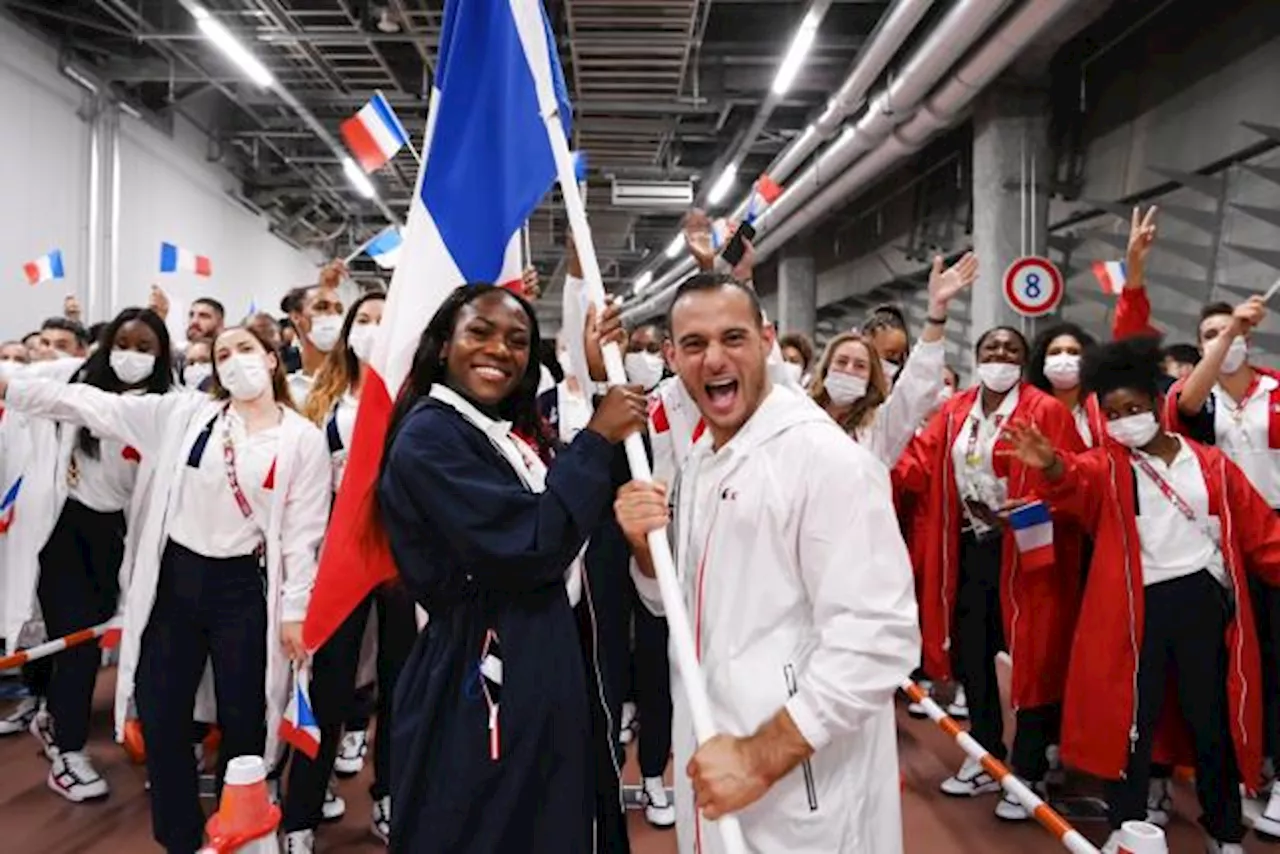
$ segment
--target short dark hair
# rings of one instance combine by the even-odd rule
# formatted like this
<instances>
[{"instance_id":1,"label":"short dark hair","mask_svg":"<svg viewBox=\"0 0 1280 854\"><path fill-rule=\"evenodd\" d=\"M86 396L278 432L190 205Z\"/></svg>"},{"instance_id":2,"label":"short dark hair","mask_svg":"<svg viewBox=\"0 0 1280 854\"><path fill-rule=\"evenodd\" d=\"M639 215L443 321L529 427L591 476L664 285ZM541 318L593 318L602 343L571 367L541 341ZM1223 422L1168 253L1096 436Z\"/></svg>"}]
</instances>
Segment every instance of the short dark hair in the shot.
<instances>
[{"instance_id":1,"label":"short dark hair","mask_svg":"<svg viewBox=\"0 0 1280 854\"><path fill-rule=\"evenodd\" d=\"M1166 346L1161 357L1172 359L1176 362L1194 366L1198 364L1201 358L1200 350L1194 345L1186 343L1177 343Z\"/></svg>"},{"instance_id":2,"label":"short dark hair","mask_svg":"<svg viewBox=\"0 0 1280 854\"><path fill-rule=\"evenodd\" d=\"M779 338L779 347L783 349L790 348L797 350L800 354L806 370L812 365L814 356L814 347L808 336L801 333L789 333Z\"/></svg>"},{"instance_id":3,"label":"short dark hair","mask_svg":"<svg viewBox=\"0 0 1280 854\"><path fill-rule=\"evenodd\" d=\"M764 312L758 296L752 287L726 274L707 272L693 275L680 284L668 309L665 320L669 335L674 329L672 322L676 305L685 297L694 294L724 289L735 289L746 295L749 300L757 326L763 328Z\"/></svg>"},{"instance_id":4,"label":"short dark hair","mask_svg":"<svg viewBox=\"0 0 1280 854\"><path fill-rule=\"evenodd\" d=\"M1210 303L1202 307L1199 316L1197 326L1205 320L1211 317L1225 315L1230 316L1234 314L1234 308L1227 302L1219 301Z\"/></svg>"},{"instance_id":5,"label":"short dark hair","mask_svg":"<svg viewBox=\"0 0 1280 854\"><path fill-rule=\"evenodd\" d=\"M1006 332L1012 335L1020 342L1025 353L1029 356L1030 350L1025 336L1017 329L1013 327L1005 325L1001 325L987 329L978 339L974 346L974 350L975 356L979 354L984 343L990 336L998 332Z\"/></svg>"},{"instance_id":6,"label":"short dark hair","mask_svg":"<svg viewBox=\"0 0 1280 854\"><path fill-rule=\"evenodd\" d=\"M55 316L47 319L41 324L41 331L50 330L59 330L72 333L80 345L87 346L89 342L89 337L85 328L82 324L64 317Z\"/></svg>"},{"instance_id":7,"label":"short dark hair","mask_svg":"<svg viewBox=\"0 0 1280 854\"><path fill-rule=\"evenodd\" d=\"M1133 337L1090 348L1085 354L1082 365L1082 381L1085 389L1097 395L1099 399L1118 389L1130 389L1144 393L1154 400L1159 396L1163 372L1160 365L1162 356L1158 341L1148 337Z\"/></svg>"},{"instance_id":8,"label":"short dark hair","mask_svg":"<svg viewBox=\"0 0 1280 854\"><path fill-rule=\"evenodd\" d=\"M884 303L872 308L862 326L861 332L865 336L870 336L883 329L895 329L901 331L909 337L909 331L905 312L899 306L888 303Z\"/></svg>"},{"instance_id":9,"label":"short dark hair","mask_svg":"<svg viewBox=\"0 0 1280 854\"><path fill-rule=\"evenodd\" d=\"M215 299L208 297L201 297L194 300L192 306L202 304L207 306L212 309L219 319L225 319L225 309L222 303Z\"/></svg>"},{"instance_id":10,"label":"short dark hair","mask_svg":"<svg viewBox=\"0 0 1280 854\"><path fill-rule=\"evenodd\" d=\"M1068 336L1076 339L1084 351L1095 345L1095 339L1079 326L1069 322L1057 323L1045 329L1037 335L1029 351L1026 370L1027 381L1040 390L1052 393L1053 388L1044 371L1048 348L1057 337Z\"/></svg>"},{"instance_id":11,"label":"short dark hair","mask_svg":"<svg viewBox=\"0 0 1280 854\"><path fill-rule=\"evenodd\" d=\"M280 305L280 310L287 315L301 311L307 291L313 286L306 285L293 288L282 298Z\"/></svg>"}]
</instances>

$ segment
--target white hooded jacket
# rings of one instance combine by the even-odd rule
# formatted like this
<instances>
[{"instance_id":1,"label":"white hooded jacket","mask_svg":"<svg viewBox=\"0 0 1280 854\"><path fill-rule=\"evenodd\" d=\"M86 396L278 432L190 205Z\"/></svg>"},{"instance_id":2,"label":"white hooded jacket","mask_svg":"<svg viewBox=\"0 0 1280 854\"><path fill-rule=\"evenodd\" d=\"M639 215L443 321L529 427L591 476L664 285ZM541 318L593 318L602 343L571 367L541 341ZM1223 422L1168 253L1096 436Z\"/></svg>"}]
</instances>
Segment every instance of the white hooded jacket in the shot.
<instances>
[{"instance_id":1,"label":"white hooded jacket","mask_svg":"<svg viewBox=\"0 0 1280 854\"><path fill-rule=\"evenodd\" d=\"M785 706L799 730L816 751L812 759L775 784L765 797L739 814L749 849L760 854L897 854L903 850L893 694L919 661L920 637L909 557L898 530L886 468L853 441L808 397L790 388L775 386L745 426L717 452L706 440L696 443L676 483L673 533L676 561L718 730L737 736L750 735ZM721 852L716 828L695 815L691 787L683 772L695 746L687 703L673 667L677 827L681 854ZM653 612L663 613L656 581L633 571L639 593Z\"/></svg>"},{"instance_id":2,"label":"white hooded jacket","mask_svg":"<svg viewBox=\"0 0 1280 854\"><path fill-rule=\"evenodd\" d=\"M88 386L14 379L8 387L6 406L28 414L87 426L97 434L138 448L144 461L134 494L146 496L145 507L131 521L132 575L123 597L123 631L115 704L117 739L123 739L123 726L130 712L141 639L154 604L162 557L190 451L201 431L226 405L198 392L134 396L113 395ZM266 537L268 623L266 675L267 763L275 763L279 752L278 728L289 690L290 666L280 640L281 622L304 620L316 572L318 549L326 527L330 500L330 460L322 433L294 410L284 409Z\"/></svg>"}]
</instances>

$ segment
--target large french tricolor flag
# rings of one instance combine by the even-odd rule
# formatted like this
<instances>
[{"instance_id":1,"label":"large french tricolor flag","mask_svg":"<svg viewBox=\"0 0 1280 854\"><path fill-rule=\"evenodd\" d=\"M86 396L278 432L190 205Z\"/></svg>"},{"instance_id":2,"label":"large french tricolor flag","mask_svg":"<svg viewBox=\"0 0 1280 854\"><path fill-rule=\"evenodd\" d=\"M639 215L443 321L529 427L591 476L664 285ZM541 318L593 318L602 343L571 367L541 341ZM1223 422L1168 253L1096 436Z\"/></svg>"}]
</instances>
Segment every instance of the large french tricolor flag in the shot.
<instances>
[{"instance_id":1,"label":"large french tricolor flag","mask_svg":"<svg viewBox=\"0 0 1280 854\"><path fill-rule=\"evenodd\" d=\"M385 166L409 141L408 134L388 101L380 91L356 114L340 125L340 133L357 161L365 172L370 174Z\"/></svg>"},{"instance_id":2,"label":"large french tricolor flag","mask_svg":"<svg viewBox=\"0 0 1280 854\"><path fill-rule=\"evenodd\" d=\"M62 254L60 250L56 249L47 254L25 264L23 270L29 285L37 285L47 281L64 279L65 273Z\"/></svg>"},{"instance_id":3,"label":"large french tricolor flag","mask_svg":"<svg viewBox=\"0 0 1280 854\"><path fill-rule=\"evenodd\" d=\"M1042 501L1034 501L1010 512L1010 525L1013 531L1020 558L1023 569L1040 569L1052 566L1055 558L1053 539L1053 525L1049 507Z\"/></svg>"},{"instance_id":4,"label":"large french tricolor flag","mask_svg":"<svg viewBox=\"0 0 1280 854\"><path fill-rule=\"evenodd\" d=\"M167 242L161 242L159 273L169 274L181 271L193 273L198 276L207 277L211 275L211 262L208 257L202 256Z\"/></svg>"},{"instance_id":5,"label":"large french tricolor flag","mask_svg":"<svg viewBox=\"0 0 1280 854\"><path fill-rule=\"evenodd\" d=\"M336 499L304 628L307 648L317 649L376 586L396 574L384 533L374 527L370 510L393 400L408 374L421 333L448 293L467 283L500 283L519 278L520 230L556 179L556 171L545 116L559 115L567 136L570 111L552 36L539 0L448 0L445 10L433 92L424 140L423 160L386 309L370 362L370 374L363 387L345 474Z\"/></svg>"}]
</instances>

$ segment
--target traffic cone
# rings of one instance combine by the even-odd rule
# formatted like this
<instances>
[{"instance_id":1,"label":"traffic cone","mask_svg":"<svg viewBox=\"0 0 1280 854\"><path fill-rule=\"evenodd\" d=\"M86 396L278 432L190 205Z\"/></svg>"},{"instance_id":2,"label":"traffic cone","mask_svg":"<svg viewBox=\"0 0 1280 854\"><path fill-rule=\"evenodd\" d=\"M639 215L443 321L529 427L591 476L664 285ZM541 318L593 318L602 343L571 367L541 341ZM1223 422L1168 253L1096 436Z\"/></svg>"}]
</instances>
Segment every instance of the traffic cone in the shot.
<instances>
[{"instance_id":1,"label":"traffic cone","mask_svg":"<svg viewBox=\"0 0 1280 854\"><path fill-rule=\"evenodd\" d=\"M1169 849L1163 830L1156 825L1140 821L1127 821L1121 826L1118 854L1168 854Z\"/></svg>"},{"instance_id":2,"label":"traffic cone","mask_svg":"<svg viewBox=\"0 0 1280 854\"><path fill-rule=\"evenodd\" d=\"M280 854L276 833L281 817L280 808L271 803L267 790L265 762L259 756L241 756L231 759L227 766L221 800L218 810L207 822L206 827L209 843L199 854Z\"/></svg>"}]
</instances>

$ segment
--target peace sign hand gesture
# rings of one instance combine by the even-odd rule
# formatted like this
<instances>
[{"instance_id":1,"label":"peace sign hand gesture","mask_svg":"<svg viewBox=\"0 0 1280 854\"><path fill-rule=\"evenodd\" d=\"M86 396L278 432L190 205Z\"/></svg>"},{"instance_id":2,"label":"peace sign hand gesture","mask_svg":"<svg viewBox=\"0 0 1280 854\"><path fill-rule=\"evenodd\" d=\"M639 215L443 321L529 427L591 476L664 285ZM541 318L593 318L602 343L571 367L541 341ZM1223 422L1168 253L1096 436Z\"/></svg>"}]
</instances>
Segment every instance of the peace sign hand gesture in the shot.
<instances>
[{"instance_id":1,"label":"peace sign hand gesture","mask_svg":"<svg viewBox=\"0 0 1280 854\"><path fill-rule=\"evenodd\" d=\"M1140 206L1135 206L1132 211L1129 237L1126 256L1127 264L1131 267L1136 267L1140 270L1144 263L1157 236L1157 227L1155 222L1159 207L1153 206L1147 209L1146 214L1142 214Z\"/></svg>"}]
</instances>

